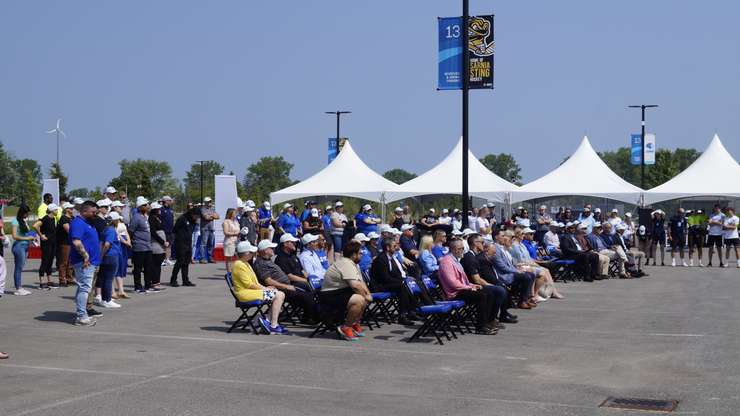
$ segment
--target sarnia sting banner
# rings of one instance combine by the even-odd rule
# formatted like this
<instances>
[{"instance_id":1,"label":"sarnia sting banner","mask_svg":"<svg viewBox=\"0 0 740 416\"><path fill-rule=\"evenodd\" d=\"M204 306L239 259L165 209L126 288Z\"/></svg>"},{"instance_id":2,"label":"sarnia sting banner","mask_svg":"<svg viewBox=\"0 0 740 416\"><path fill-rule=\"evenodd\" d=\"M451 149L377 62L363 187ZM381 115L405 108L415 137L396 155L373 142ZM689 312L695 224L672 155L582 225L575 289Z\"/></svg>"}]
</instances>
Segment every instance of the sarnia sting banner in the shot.
<instances>
[{"instance_id":1,"label":"sarnia sting banner","mask_svg":"<svg viewBox=\"0 0 740 416\"><path fill-rule=\"evenodd\" d=\"M492 89L494 72L494 32L493 15L469 17L468 32L469 36L468 51L470 76L469 89ZM462 17L450 17L438 19L438 89L443 90L462 89L462 35L461 31Z\"/></svg>"}]
</instances>

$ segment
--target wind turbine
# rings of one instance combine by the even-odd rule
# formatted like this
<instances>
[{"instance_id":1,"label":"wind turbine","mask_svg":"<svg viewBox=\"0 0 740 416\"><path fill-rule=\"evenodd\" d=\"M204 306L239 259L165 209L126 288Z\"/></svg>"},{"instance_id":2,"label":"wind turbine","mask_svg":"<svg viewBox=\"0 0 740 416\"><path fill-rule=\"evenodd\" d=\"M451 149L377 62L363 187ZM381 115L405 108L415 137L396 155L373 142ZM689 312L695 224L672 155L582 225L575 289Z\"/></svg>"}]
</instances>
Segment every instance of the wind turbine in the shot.
<instances>
[{"instance_id":1,"label":"wind turbine","mask_svg":"<svg viewBox=\"0 0 740 416\"><path fill-rule=\"evenodd\" d=\"M56 142L57 146L56 153L56 159L57 169L61 169L59 164L60 146L59 137L60 139L60 133L66 139L66 135L61 128L61 123L62 119L61 118L57 120L55 128L47 131L47 133L52 134L56 134Z\"/></svg>"}]
</instances>

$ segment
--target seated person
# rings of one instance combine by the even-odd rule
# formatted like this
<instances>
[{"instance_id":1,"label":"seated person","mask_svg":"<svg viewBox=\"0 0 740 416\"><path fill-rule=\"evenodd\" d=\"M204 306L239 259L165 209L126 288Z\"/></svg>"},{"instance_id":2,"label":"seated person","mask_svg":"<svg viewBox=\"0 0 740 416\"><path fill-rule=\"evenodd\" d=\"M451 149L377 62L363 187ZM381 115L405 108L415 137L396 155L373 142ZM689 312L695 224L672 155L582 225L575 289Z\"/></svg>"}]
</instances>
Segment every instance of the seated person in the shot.
<instances>
[{"instance_id":1,"label":"seated person","mask_svg":"<svg viewBox=\"0 0 740 416\"><path fill-rule=\"evenodd\" d=\"M418 247L414 238L414 226L409 224L404 224L400 230L403 234L400 237L400 246L406 258L412 260L412 261L416 259L419 253Z\"/></svg>"},{"instance_id":2,"label":"seated person","mask_svg":"<svg viewBox=\"0 0 740 416\"><path fill-rule=\"evenodd\" d=\"M470 283L460 262L464 252L464 246L462 240L454 239L449 243L450 253L440 258L439 280L445 295L445 298L449 300L462 300L471 305L475 305L476 309L476 333L486 335L492 335L497 334L496 323L491 321L492 300L486 291L484 291L480 285Z\"/></svg>"},{"instance_id":3,"label":"seated person","mask_svg":"<svg viewBox=\"0 0 740 416\"><path fill-rule=\"evenodd\" d=\"M441 230L438 230L433 233L434 243L432 249L432 253L438 260L449 252L448 248L445 245L447 241L447 236L445 232ZM463 237L467 237L463 235Z\"/></svg>"},{"instance_id":4,"label":"seated person","mask_svg":"<svg viewBox=\"0 0 740 416\"><path fill-rule=\"evenodd\" d=\"M588 225L582 223L576 226L574 222L574 227L576 230L574 235L577 242L584 251L592 258L595 256L597 260L597 265L595 269L596 276L594 276L594 280L608 279L608 271L610 260L610 256L596 252L590 244L587 238L587 229Z\"/></svg>"},{"instance_id":5,"label":"seated person","mask_svg":"<svg viewBox=\"0 0 740 416\"><path fill-rule=\"evenodd\" d=\"M431 236L427 235L422 237L420 246L419 263L421 266L423 275L434 276L435 281L437 276L437 272L439 269L439 265L436 257L432 254L433 240Z\"/></svg>"},{"instance_id":6,"label":"seated person","mask_svg":"<svg viewBox=\"0 0 740 416\"><path fill-rule=\"evenodd\" d=\"M280 238L280 243L274 261L288 277L293 284L310 290L307 278L307 274L303 269L302 265L296 253L297 251L296 243L300 240L290 234L285 233Z\"/></svg>"},{"instance_id":7,"label":"seated person","mask_svg":"<svg viewBox=\"0 0 740 416\"><path fill-rule=\"evenodd\" d=\"M562 253L560 251L560 240L559 236L560 224L556 221L552 221L549 225L549 231L546 232L543 238L543 243L546 248L548 248L548 254L552 255L556 257L562 257ZM554 248L555 252L550 253L550 247Z\"/></svg>"},{"instance_id":8,"label":"seated person","mask_svg":"<svg viewBox=\"0 0 740 416\"><path fill-rule=\"evenodd\" d=\"M603 233L603 225L599 222L593 223L592 233L587 236L588 241L592 248L598 253L606 256L610 258L610 260L614 260L618 261L620 270L618 275L621 277L626 277L625 270L624 261L626 257L624 259L613 249L610 236ZM611 226L606 223L608 228Z\"/></svg>"},{"instance_id":9,"label":"seated person","mask_svg":"<svg viewBox=\"0 0 740 416\"><path fill-rule=\"evenodd\" d=\"M617 233L611 237L617 246L626 254L627 259L627 263L630 267L629 274L633 277L641 277L645 275L641 269L641 262L645 257L645 253L636 249L630 250L625 234L628 228L627 224L623 223L616 226Z\"/></svg>"},{"instance_id":10,"label":"seated person","mask_svg":"<svg viewBox=\"0 0 740 416\"><path fill-rule=\"evenodd\" d=\"M503 329L504 327L500 322L496 320L508 296L508 291L502 286L495 285L483 279L480 270L483 266L479 263L478 257L483 251L483 239L479 234L474 234L468 237L469 251L463 255L461 263L466 274L469 280L473 283L481 286L491 299L492 308L489 314L495 324L495 329Z\"/></svg>"},{"instance_id":11,"label":"seated person","mask_svg":"<svg viewBox=\"0 0 740 416\"><path fill-rule=\"evenodd\" d=\"M397 243L389 237L382 245L385 249L383 253L379 254L373 261L370 273L373 289L379 292L392 292L397 295L399 306L399 322L403 325L408 325L412 324L412 320L420 318L414 312L417 305L415 301L404 287L404 279L408 276L403 266L396 256ZM422 301L426 304L431 304L433 303L424 290L422 290L421 297ZM417 283L421 289L424 285Z\"/></svg>"},{"instance_id":12,"label":"seated person","mask_svg":"<svg viewBox=\"0 0 740 416\"><path fill-rule=\"evenodd\" d=\"M327 247L327 241L323 234L319 234L318 237L316 253L319 258L324 269L328 269L330 264L329 259L327 252L328 248Z\"/></svg>"},{"instance_id":13,"label":"seated person","mask_svg":"<svg viewBox=\"0 0 740 416\"><path fill-rule=\"evenodd\" d=\"M311 325L317 323L318 319L317 308L312 294L305 278L300 277L293 281L272 259L274 254L273 250L277 245L268 240L262 240L258 245L258 249L257 256L254 262L254 270L261 284L276 288L285 294L286 299L293 304L300 306L304 310L303 323Z\"/></svg>"},{"instance_id":14,"label":"seated person","mask_svg":"<svg viewBox=\"0 0 740 416\"><path fill-rule=\"evenodd\" d=\"M248 302L260 300L271 303L269 312L270 316L270 320L259 319L260 324L267 332L281 334L287 332L278 322L278 320L285 297L284 293L271 286L265 287L260 284L249 262L258 250L247 241L243 241L238 243L236 248L238 259L234 264L232 268L232 281L234 293L240 302Z\"/></svg>"},{"instance_id":15,"label":"seated person","mask_svg":"<svg viewBox=\"0 0 740 416\"><path fill-rule=\"evenodd\" d=\"M344 322L336 329L345 340L354 341L365 334L359 322L368 304L372 302L372 296L363 279L358 264L360 260L360 244L355 241L349 241L342 249L343 257L337 259L326 272L319 296L320 305L331 311L336 311L344 317Z\"/></svg>"},{"instance_id":16,"label":"seated person","mask_svg":"<svg viewBox=\"0 0 740 416\"><path fill-rule=\"evenodd\" d=\"M533 292L533 286L535 278L533 273L516 267L513 262L513 259L507 248L511 243L511 238L506 235L506 231L500 231L496 237L497 241L496 254L493 260L493 267L500 280L512 291L518 291L519 295L519 300L518 307L521 309L530 309L536 306L536 302L531 296Z\"/></svg>"},{"instance_id":17,"label":"seated person","mask_svg":"<svg viewBox=\"0 0 740 416\"><path fill-rule=\"evenodd\" d=\"M524 270L534 273L536 278L534 286L534 295L537 301L544 301L548 299L540 293L540 289L546 285L552 287L552 297L558 299L563 299L563 296L556 289L549 269L543 267L536 262L536 250L533 258L525 242L529 242L533 247L534 230L527 228L521 230L515 231L514 237L510 239L512 246L508 248L516 266Z\"/></svg>"},{"instance_id":18,"label":"seated person","mask_svg":"<svg viewBox=\"0 0 740 416\"><path fill-rule=\"evenodd\" d=\"M499 322L504 323L518 323L517 316L510 313L508 310L511 306L510 297L508 296L509 290L498 277L493 266L493 259L496 254L496 244L491 240L483 239L483 250L477 254L479 268L478 270L481 278L488 283L504 288L507 294L501 306L499 314Z\"/></svg>"},{"instance_id":19,"label":"seated person","mask_svg":"<svg viewBox=\"0 0 740 416\"><path fill-rule=\"evenodd\" d=\"M317 251L319 248L319 236L312 234L305 234L302 238L302 242L304 246L303 252L299 255L299 259L305 272L310 276L315 276L323 279L326 270L323 265Z\"/></svg>"},{"instance_id":20,"label":"seated person","mask_svg":"<svg viewBox=\"0 0 740 416\"><path fill-rule=\"evenodd\" d=\"M359 266L362 272L368 272L372 264L373 258L370 253L366 245L370 240L369 238L362 233L358 233L353 237L353 241L358 241L361 245L360 253L361 255L361 259L359 263Z\"/></svg>"},{"instance_id":21,"label":"seated person","mask_svg":"<svg viewBox=\"0 0 740 416\"><path fill-rule=\"evenodd\" d=\"M375 258L379 253L378 241L380 237L379 233L374 232L370 232L367 236L370 241L365 245L370 254L371 258Z\"/></svg>"}]
</instances>

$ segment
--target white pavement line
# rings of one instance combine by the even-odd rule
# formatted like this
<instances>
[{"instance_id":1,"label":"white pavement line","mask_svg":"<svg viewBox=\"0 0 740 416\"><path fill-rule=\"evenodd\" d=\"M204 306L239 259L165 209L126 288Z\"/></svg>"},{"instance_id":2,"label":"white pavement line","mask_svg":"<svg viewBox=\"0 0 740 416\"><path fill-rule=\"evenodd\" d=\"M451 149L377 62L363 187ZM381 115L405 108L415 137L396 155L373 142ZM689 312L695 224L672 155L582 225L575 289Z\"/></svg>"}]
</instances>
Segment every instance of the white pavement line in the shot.
<instances>
[{"instance_id":1,"label":"white pavement line","mask_svg":"<svg viewBox=\"0 0 740 416\"><path fill-rule=\"evenodd\" d=\"M666 336L689 337L719 337L722 335L706 334L681 334L659 333L652 333L633 331L605 331L569 328L545 328L523 327L516 327L517 330L529 331L533 331L541 333L552 332L568 332L605 335L624 336Z\"/></svg>"},{"instance_id":2,"label":"white pavement line","mask_svg":"<svg viewBox=\"0 0 740 416\"><path fill-rule=\"evenodd\" d=\"M95 374L104 375L126 376L141 377L145 377L149 375L145 374L131 373L124 372L106 371L83 369L38 366L1 363L0 368L4 367L25 369L45 371L52 371Z\"/></svg>"},{"instance_id":3,"label":"white pavement line","mask_svg":"<svg viewBox=\"0 0 740 416\"><path fill-rule=\"evenodd\" d=\"M190 367L165 374L149 377L143 380L138 381L122 385L118 385L91 393L69 398L65 400L57 401L6 416L23 416L54 408L79 401L86 400L112 392L117 392L122 389L139 386L148 383L152 381L159 380L187 372L204 368L209 366L216 365L232 360L241 358L278 347L283 344L271 345L255 350L229 357L195 366Z\"/></svg>"},{"instance_id":4,"label":"white pavement line","mask_svg":"<svg viewBox=\"0 0 740 416\"><path fill-rule=\"evenodd\" d=\"M661 333L650 333L652 334L647 334L653 336L674 337L703 337L707 335L703 334L681 334Z\"/></svg>"}]
</instances>

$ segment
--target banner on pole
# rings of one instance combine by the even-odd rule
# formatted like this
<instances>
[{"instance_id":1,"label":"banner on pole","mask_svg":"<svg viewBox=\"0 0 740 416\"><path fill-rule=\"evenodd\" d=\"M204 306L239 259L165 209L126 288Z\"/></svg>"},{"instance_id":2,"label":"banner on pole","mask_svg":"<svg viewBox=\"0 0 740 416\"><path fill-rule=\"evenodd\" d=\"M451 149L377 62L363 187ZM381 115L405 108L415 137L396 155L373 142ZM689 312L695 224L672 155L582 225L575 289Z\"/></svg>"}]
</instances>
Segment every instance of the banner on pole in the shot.
<instances>
[{"instance_id":1,"label":"banner on pole","mask_svg":"<svg viewBox=\"0 0 740 416\"><path fill-rule=\"evenodd\" d=\"M494 28L493 15L469 16L468 28L469 40L468 44L469 70L469 89L492 89L494 73ZM462 89L462 58L463 54L462 35L462 17L438 18L438 90L449 90Z\"/></svg>"},{"instance_id":2,"label":"banner on pole","mask_svg":"<svg viewBox=\"0 0 740 416\"><path fill-rule=\"evenodd\" d=\"M654 165L656 160L656 136L653 134L645 134L645 165Z\"/></svg>"},{"instance_id":3,"label":"banner on pole","mask_svg":"<svg viewBox=\"0 0 740 416\"><path fill-rule=\"evenodd\" d=\"M636 165L638 166L642 164L642 138L641 134L631 134L631 156L630 160L632 165Z\"/></svg>"},{"instance_id":4,"label":"banner on pole","mask_svg":"<svg viewBox=\"0 0 740 416\"><path fill-rule=\"evenodd\" d=\"M337 151L337 142L336 138L328 138L328 163L331 163L337 156L344 146L344 145L348 138L340 138L339 143L339 148Z\"/></svg>"}]
</instances>

